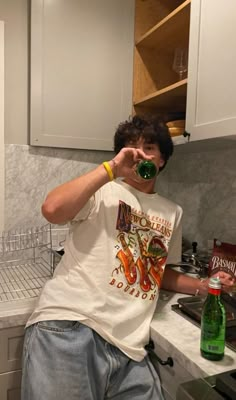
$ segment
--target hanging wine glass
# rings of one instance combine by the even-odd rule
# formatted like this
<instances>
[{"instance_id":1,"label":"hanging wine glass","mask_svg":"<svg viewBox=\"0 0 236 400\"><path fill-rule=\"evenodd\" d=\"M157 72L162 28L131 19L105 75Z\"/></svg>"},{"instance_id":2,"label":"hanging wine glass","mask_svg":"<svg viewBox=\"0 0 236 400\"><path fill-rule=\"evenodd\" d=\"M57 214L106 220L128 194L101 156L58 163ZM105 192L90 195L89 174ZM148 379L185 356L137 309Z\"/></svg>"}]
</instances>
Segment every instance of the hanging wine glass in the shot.
<instances>
[{"instance_id":1,"label":"hanging wine glass","mask_svg":"<svg viewBox=\"0 0 236 400\"><path fill-rule=\"evenodd\" d=\"M182 80L185 76L186 73L188 69L188 50L185 48L176 48L175 51L174 55L174 59L172 68L179 76L179 80Z\"/></svg>"}]
</instances>

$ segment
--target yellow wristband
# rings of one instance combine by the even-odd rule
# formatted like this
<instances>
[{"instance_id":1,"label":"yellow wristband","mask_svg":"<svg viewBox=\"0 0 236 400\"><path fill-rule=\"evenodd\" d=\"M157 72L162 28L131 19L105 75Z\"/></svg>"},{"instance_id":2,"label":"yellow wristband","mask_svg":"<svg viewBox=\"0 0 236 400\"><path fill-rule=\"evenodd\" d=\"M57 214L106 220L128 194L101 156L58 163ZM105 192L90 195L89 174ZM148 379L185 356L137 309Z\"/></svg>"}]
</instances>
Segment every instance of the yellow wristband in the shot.
<instances>
[{"instance_id":1,"label":"yellow wristband","mask_svg":"<svg viewBox=\"0 0 236 400\"><path fill-rule=\"evenodd\" d=\"M114 180L114 175L112 170L108 162L104 161L106 162L103 162L103 165L106 170L107 173L111 181Z\"/></svg>"}]
</instances>

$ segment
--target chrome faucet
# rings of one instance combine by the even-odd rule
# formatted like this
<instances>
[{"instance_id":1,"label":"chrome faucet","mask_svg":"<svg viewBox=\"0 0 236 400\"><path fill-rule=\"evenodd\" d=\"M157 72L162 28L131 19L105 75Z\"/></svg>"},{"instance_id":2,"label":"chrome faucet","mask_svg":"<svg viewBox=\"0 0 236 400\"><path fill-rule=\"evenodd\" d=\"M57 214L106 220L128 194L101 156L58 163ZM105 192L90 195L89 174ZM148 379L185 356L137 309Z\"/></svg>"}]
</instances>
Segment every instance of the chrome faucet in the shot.
<instances>
[{"instance_id":1,"label":"chrome faucet","mask_svg":"<svg viewBox=\"0 0 236 400\"><path fill-rule=\"evenodd\" d=\"M208 264L207 260L202 257L199 256L197 250L198 243L196 242L192 242L192 247L191 251L188 251L182 254L182 261L178 264L183 272L189 273L188 272L192 273L197 274L201 277L206 277L208 274Z\"/></svg>"}]
</instances>

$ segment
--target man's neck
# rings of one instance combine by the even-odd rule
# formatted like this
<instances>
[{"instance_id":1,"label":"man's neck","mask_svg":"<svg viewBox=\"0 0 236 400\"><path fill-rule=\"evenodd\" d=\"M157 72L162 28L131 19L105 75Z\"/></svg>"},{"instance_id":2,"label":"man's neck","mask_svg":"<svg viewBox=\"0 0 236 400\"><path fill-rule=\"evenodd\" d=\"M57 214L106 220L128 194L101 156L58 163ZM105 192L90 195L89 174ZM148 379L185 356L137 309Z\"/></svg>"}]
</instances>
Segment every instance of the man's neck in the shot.
<instances>
[{"instance_id":1,"label":"man's neck","mask_svg":"<svg viewBox=\"0 0 236 400\"><path fill-rule=\"evenodd\" d=\"M127 184L139 191L148 194L154 194L155 192L155 180L150 180L142 182L133 180L128 178L126 178L122 180Z\"/></svg>"}]
</instances>

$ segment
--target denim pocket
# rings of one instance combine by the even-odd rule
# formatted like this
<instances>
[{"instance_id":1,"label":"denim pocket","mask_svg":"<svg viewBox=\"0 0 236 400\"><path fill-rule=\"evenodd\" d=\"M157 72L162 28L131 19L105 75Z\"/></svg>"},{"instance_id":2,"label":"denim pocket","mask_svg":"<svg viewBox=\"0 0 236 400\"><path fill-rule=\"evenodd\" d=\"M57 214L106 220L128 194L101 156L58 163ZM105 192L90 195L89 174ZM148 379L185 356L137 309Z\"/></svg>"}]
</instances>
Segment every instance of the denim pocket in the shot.
<instances>
[{"instance_id":1,"label":"denim pocket","mask_svg":"<svg viewBox=\"0 0 236 400\"><path fill-rule=\"evenodd\" d=\"M39 329L44 330L56 332L67 332L75 330L80 324L80 322L79 321L59 320L50 320L46 321L42 321L37 324Z\"/></svg>"},{"instance_id":2,"label":"denim pocket","mask_svg":"<svg viewBox=\"0 0 236 400\"><path fill-rule=\"evenodd\" d=\"M22 357L22 369L24 370L25 363L27 362L29 351L30 346L32 342L32 338L33 338L35 330L35 325L32 325L27 328L26 328L25 332L23 348Z\"/></svg>"},{"instance_id":3,"label":"denim pocket","mask_svg":"<svg viewBox=\"0 0 236 400\"><path fill-rule=\"evenodd\" d=\"M27 327L25 331L24 340L24 349L27 349L32 335L33 334L34 326L35 325L30 325L32 326Z\"/></svg>"}]
</instances>

